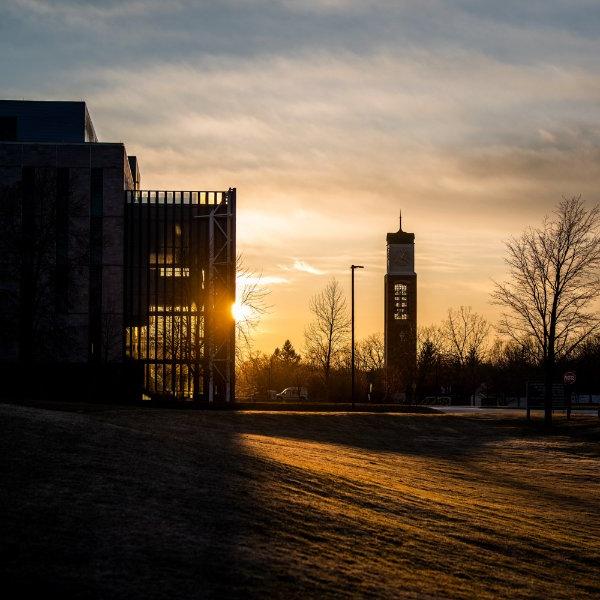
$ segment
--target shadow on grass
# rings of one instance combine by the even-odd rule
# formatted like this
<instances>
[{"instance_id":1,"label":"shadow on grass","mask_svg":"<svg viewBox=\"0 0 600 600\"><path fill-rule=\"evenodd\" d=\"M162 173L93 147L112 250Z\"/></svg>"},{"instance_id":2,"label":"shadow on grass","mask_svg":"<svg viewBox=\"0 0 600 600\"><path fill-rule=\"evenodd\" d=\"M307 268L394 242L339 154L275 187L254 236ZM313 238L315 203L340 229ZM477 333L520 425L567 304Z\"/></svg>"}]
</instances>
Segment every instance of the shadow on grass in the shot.
<instances>
[{"instance_id":1,"label":"shadow on grass","mask_svg":"<svg viewBox=\"0 0 600 600\"><path fill-rule=\"evenodd\" d=\"M188 427L185 414L160 412L140 418L134 412L121 411L109 421L99 420L99 413L86 415L26 408L0 407L0 467L3 474L0 522L1 572L4 585L37 597L50 594L65 598L168 598L221 597L226 592L231 595L253 585L252 571L240 567L239 544L248 539L249 515L256 511L247 484L252 483L244 466L245 457L234 433L216 427L213 435L197 436L198 430Z\"/></svg>"},{"instance_id":2,"label":"shadow on grass","mask_svg":"<svg viewBox=\"0 0 600 600\"><path fill-rule=\"evenodd\" d=\"M558 420L549 432L542 423L529 423L519 418L485 418L446 415L424 416L417 415L327 414L278 414L274 415L255 413L251 421L243 423L241 431L250 434L345 446L378 453L385 452L425 458L467 467L473 478L479 477L490 484L518 490L538 500L565 504L577 508L580 501L556 487L545 487L536 479L515 477L506 471L502 462L492 455L492 448L505 443L561 442L553 445L554 452L584 457L600 455L600 425L592 418L581 418L570 421ZM522 472L526 473L529 459L525 451L521 451L518 458L524 462Z\"/></svg>"},{"instance_id":3,"label":"shadow on grass","mask_svg":"<svg viewBox=\"0 0 600 600\"><path fill-rule=\"evenodd\" d=\"M549 432L539 423L529 423L519 418L479 418L471 416L435 415L352 414L253 413L251 420L239 418L240 432L349 446L376 452L391 452L453 460L467 458L486 446L513 439L529 440L562 437L571 441L573 452L597 452L600 438L600 424L588 418L559 423Z\"/></svg>"},{"instance_id":4,"label":"shadow on grass","mask_svg":"<svg viewBox=\"0 0 600 600\"><path fill-rule=\"evenodd\" d=\"M582 531L561 538L569 520L553 527L552 519L561 520L567 516L576 522L583 513L575 495L559 488L550 489L533 480L527 481L502 473L502 465L489 469L478 462L488 445L510 440L539 438L541 434L517 420L511 422L449 417L401 417L401 422L370 415L311 415L303 422L301 415L252 415L251 419L236 419L234 426L239 433L264 436L267 440L251 440L251 448L266 444L264 456L259 449L251 469L263 474L262 491L257 488L253 501L268 529L254 538L256 564L270 582L279 573L287 573L294 586L281 585L277 591L291 595L303 584L315 598L335 589L347 594L370 595L428 595L432 597L464 597L466 588L484 590L496 597L507 597L519 585L526 595L549 596L554 587L551 577L540 576L540 564L572 578L566 589L591 594L595 573L588 550L572 542ZM268 446L268 437L340 445L355 449L411 455L433 460L420 462L424 470L411 481L413 465L407 469L394 471L401 463L391 461L376 478L364 477L369 469L361 452L356 459L349 454L330 468L320 468L318 451L305 463L302 454L311 448L287 446L283 455ZM425 432L420 442L429 441L425 451L408 439L415 427ZM563 433L579 439L579 425L565 427ZM389 486L389 477L408 478L405 486ZM306 556L312 556L316 570L306 573ZM269 552L274 547L287 549L284 556ZM396 568L402 575L383 583ZM567 567L555 567L557 553ZM541 514L549 515L543 525L536 520ZM428 468L433 482L428 488ZM320 460L328 460L326 452Z\"/></svg>"}]
</instances>

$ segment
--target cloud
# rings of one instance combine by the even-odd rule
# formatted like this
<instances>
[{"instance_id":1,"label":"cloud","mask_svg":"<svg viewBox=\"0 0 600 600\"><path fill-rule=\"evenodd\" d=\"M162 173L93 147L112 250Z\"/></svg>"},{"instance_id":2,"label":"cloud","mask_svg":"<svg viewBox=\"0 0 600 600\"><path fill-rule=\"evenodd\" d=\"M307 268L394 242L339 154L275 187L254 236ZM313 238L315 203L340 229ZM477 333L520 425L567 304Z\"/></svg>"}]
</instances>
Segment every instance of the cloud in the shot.
<instances>
[{"instance_id":1,"label":"cloud","mask_svg":"<svg viewBox=\"0 0 600 600\"><path fill-rule=\"evenodd\" d=\"M215 2L160 3L154 0L93 2L18 0L1 30L3 88L15 97L86 99L101 140L123 142L140 160L143 188L238 189L238 243L254 272L282 273L270 276L280 327L300 332L316 279L299 274L332 274L346 282L350 263L366 264L357 282L365 332L381 329L385 233L396 228L398 209L403 209L405 228L416 233L420 294L419 316L426 321L436 320L452 302L485 306L490 273L502 271L503 240L541 219L564 194L580 193L591 202L600 200L600 92L599 37L600 9L585 1L491 1L391 0L226 0Z\"/></svg>"},{"instance_id":2,"label":"cloud","mask_svg":"<svg viewBox=\"0 0 600 600\"><path fill-rule=\"evenodd\" d=\"M307 262L303 260L298 259L294 259L292 264L290 266L281 264L278 265L279 268L284 271L293 271L293 270L305 273L316 275L322 275L327 272L317 268Z\"/></svg>"},{"instance_id":3,"label":"cloud","mask_svg":"<svg viewBox=\"0 0 600 600\"><path fill-rule=\"evenodd\" d=\"M385 267L385 233L396 228L398 208L402 207L406 228L417 235L416 261L421 289L419 315L426 322L440 319L449 305L470 304L485 312L491 274L502 276L503 239L519 232L526 223L536 223L564 193L581 192L592 201L597 198L600 180L599 88L597 72L586 68L571 69L545 64L509 64L482 54L457 53L443 57L417 51L400 54L390 49L365 56L316 52L305 55L254 58L206 57L193 64L158 64L134 72L122 67L88 74L95 80L89 106L103 139L125 138L129 149L140 157L144 187L219 188L238 187L238 243L259 271L283 265L283 273L333 274L345 283L349 264L360 262L368 267L357 282L357 293L368 310L360 318L366 332L382 328L382 273ZM314 278L292 277L283 285L274 284L270 299L277 309L270 322L291 335L303 328Z\"/></svg>"},{"instance_id":4,"label":"cloud","mask_svg":"<svg viewBox=\"0 0 600 600\"><path fill-rule=\"evenodd\" d=\"M315 267L304 261L300 260L295 260L293 264L293 269L298 271L316 275L322 275L326 272Z\"/></svg>"},{"instance_id":5,"label":"cloud","mask_svg":"<svg viewBox=\"0 0 600 600\"><path fill-rule=\"evenodd\" d=\"M118 1L104 0L100 1L36 0L13 0L13 7L42 17L54 17L65 19L69 22L79 25L83 23L91 27L98 26L98 19L102 20L128 18L139 16L154 12L169 12L181 8L183 3L176 0L169 0L168 7L161 0L140 0Z\"/></svg>"}]
</instances>

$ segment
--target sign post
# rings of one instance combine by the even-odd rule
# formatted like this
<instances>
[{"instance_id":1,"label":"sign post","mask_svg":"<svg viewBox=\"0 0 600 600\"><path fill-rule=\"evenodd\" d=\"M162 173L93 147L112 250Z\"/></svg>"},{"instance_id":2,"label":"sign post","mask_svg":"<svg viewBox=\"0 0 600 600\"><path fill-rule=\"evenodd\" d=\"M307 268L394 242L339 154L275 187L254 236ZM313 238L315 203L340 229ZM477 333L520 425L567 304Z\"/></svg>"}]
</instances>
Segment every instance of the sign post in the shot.
<instances>
[{"instance_id":1,"label":"sign post","mask_svg":"<svg viewBox=\"0 0 600 600\"><path fill-rule=\"evenodd\" d=\"M572 393L573 387L576 381L576 374L574 370L569 370L564 373L563 378L563 382L565 386L565 391L567 398L567 420L569 420L571 413Z\"/></svg>"},{"instance_id":2,"label":"sign post","mask_svg":"<svg viewBox=\"0 0 600 600\"><path fill-rule=\"evenodd\" d=\"M544 408L545 388L545 384L541 382L526 382L526 399L527 419L531 420L531 410L535 409L539 410ZM566 401L565 386L561 383L554 383L552 386L552 410L564 410L566 407Z\"/></svg>"}]
</instances>

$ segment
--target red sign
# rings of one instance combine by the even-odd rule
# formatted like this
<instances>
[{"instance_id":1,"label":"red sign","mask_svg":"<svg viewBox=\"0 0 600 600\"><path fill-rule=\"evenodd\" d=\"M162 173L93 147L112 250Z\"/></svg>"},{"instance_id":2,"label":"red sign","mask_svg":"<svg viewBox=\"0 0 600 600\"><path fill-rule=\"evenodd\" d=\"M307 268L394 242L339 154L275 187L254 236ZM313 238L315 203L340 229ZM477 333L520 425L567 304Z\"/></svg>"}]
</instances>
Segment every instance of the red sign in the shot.
<instances>
[{"instance_id":1,"label":"red sign","mask_svg":"<svg viewBox=\"0 0 600 600\"><path fill-rule=\"evenodd\" d=\"M569 385L573 385L576 381L576 373L573 371L566 371L563 376L563 380L564 384Z\"/></svg>"}]
</instances>

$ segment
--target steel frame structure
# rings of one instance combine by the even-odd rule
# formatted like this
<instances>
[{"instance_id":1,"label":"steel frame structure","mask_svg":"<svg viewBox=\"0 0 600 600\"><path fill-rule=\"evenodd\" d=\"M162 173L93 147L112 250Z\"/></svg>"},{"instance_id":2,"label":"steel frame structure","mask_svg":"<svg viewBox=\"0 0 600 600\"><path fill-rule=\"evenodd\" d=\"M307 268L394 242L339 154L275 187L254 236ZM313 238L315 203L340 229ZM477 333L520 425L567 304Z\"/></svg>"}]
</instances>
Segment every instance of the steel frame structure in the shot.
<instances>
[{"instance_id":1,"label":"steel frame structure","mask_svg":"<svg viewBox=\"0 0 600 600\"><path fill-rule=\"evenodd\" d=\"M143 392L150 397L182 399L220 403L232 402L235 397L235 326L232 310L235 299L236 243L236 190L232 188L226 191L165 191L129 190L125 192L124 357L131 362L143 365Z\"/></svg>"}]
</instances>

